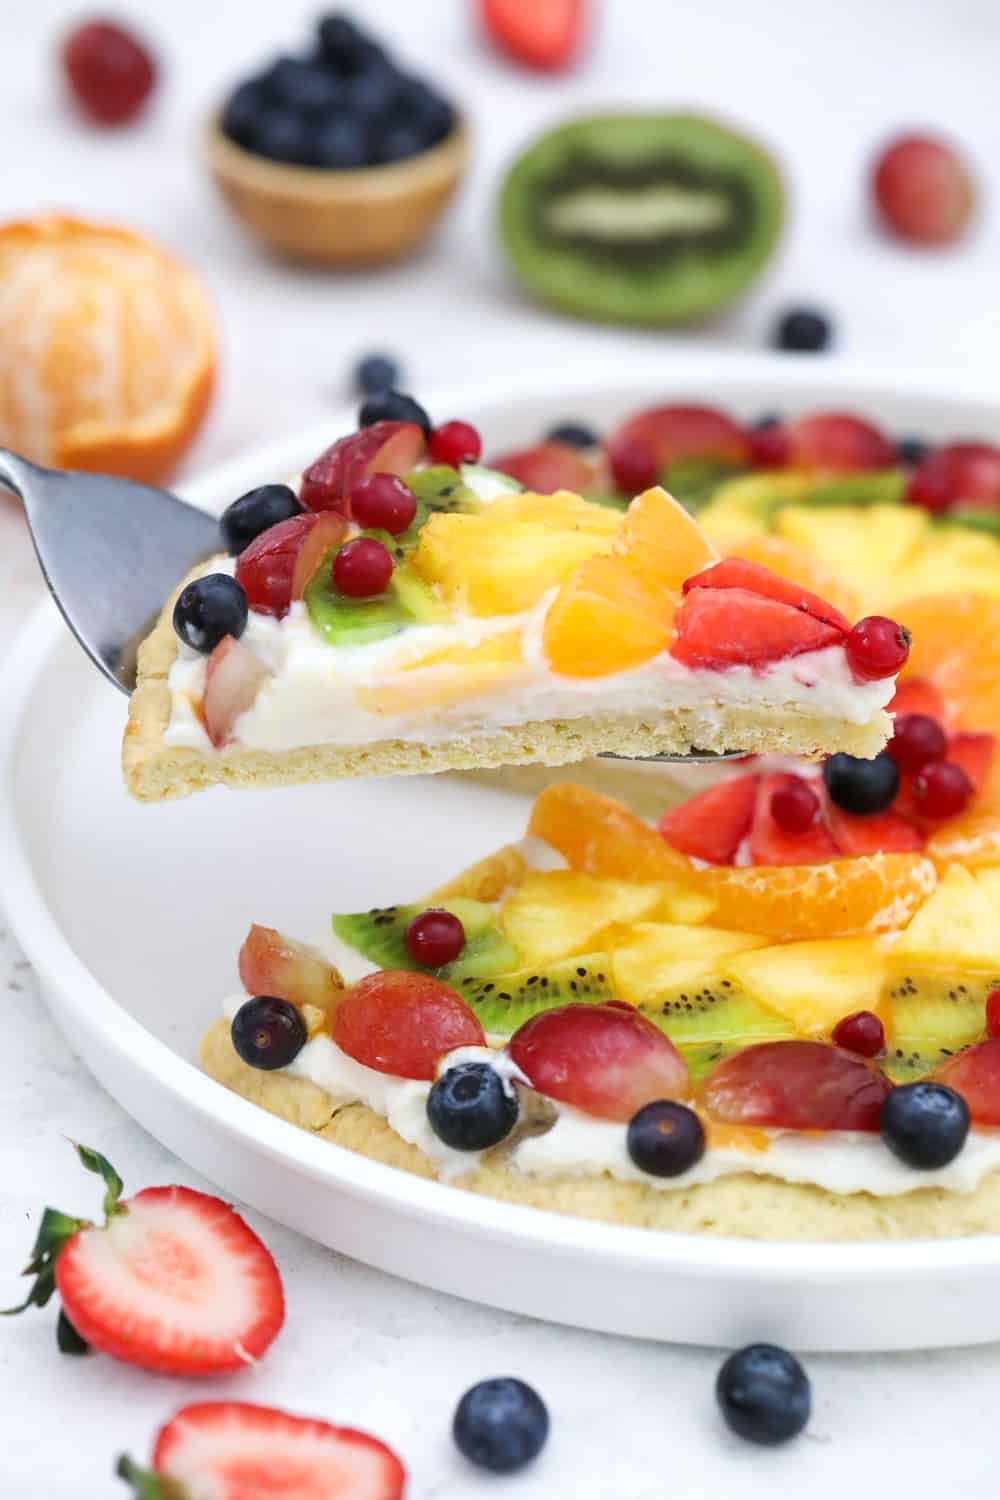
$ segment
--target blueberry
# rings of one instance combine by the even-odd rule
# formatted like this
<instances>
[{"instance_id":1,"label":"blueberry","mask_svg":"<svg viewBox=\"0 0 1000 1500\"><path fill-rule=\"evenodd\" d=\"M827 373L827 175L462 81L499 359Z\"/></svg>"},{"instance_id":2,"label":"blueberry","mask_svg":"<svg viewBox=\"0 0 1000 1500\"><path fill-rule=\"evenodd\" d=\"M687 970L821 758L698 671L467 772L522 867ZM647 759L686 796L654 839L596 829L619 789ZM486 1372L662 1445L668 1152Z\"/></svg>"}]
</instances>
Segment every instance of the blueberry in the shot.
<instances>
[{"instance_id":1,"label":"blueberry","mask_svg":"<svg viewBox=\"0 0 1000 1500\"><path fill-rule=\"evenodd\" d=\"M287 108L274 107L260 115L249 144L250 149L269 159L289 164L304 165L313 165L313 150L312 131L308 123L300 116Z\"/></svg>"},{"instance_id":2,"label":"blueberry","mask_svg":"<svg viewBox=\"0 0 1000 1500\"><path fill-rule=\"evenodd\" d=\"M762 431L771 429L780 425L782 420L779 415L772 412L768 412L757 417L750 425L751 430L756 431Z\"/></svg>"},{"instance_id":3,"label":"blueberry","mask_svg":"<svg viewBox=\"0 0 1000 1500\"><path fill-rule=\"evenodd\" d=\"M599 434L592 428L582 423L564 422L551 427L545 434L545 441L559 442L575 448L586 449L598 446L600 442Z\"/></svg>"},{"instance_id":4,"label":"blueberry","mask_svg":"<svg viewBox=\"0 0 1000 1500\"><path fill-rule=\"evenodd\" d=\"M515 1094L489 1062L467 1062L450 1068L434 1083L427 1100L427 1114L430 1125L440 1140L455 1150L481 1151L496 1145L510 1134L518 1118L518 1102Z\"/></svg>"},{"instance_id":5,"label":"blueberry","mask_svg":"<svg viewBox=\"0 0 1000 1500\"><path fill-rule=\"evenodd\" d=\"M232 140L245 147L251 146L258 122L268 106L266 88L261 78L253 78L241 84L232 92L224 105L221 122L223 132Z\"/></svg>"},{"instance_id":6,"label":"blueberry","mask_svg":"<svg viewBox=\"0 0 1000 1500\"><path fill-rule=\"evenodd\" d=\"M358 363L355 370L355 384L360 391L368 395L394 388L399 382L401 371L397 361L385 354L373 353L362 358Z\"/></svg>"},{"instance_id":7,"label":"blueberry","mask_svg":"<svg viewBox=\"0 0 1000 1500\"><path fill-rule=\"evenodd\" d=\"M928 1081L919 1081L894 1088L886 1097L880 1112L880 1131L883 1140L893 1153L909 1166L920 1169L932 1169L945 1166L955 1159L964 1147L970 1126L969 1108L961 1095L946 1085Z\"/></svg>"},{"instance_id":8,"label":"blueberry","mask_svg":"<svg viewBox=\"0 0 1000 1500\"><path fill-rule=\"evenodd\" d=\"M897 449L901 463L909 467L916 467L926 458L931 450L931 445L922 439L910 436L901 438L898 442Z\"/></svg>"},{"instance_id":9,"label":"blueberry","mask_svg":"<svg viewBox=\"0 0 1000 1500\"><path fill-rule=\"evenodd\" d=\"M635 1165L650 1175L660 1177L674 1177L686 1172L700 1160L705 1150L704 1130L697 1114L685 1105L669 1101L654 1101L640 1108L629 1122L626 1139L628 1153Z\"/></svg>"},{"instance_id":10,"label":"blueberry","mask_svg":"<svg viewBox=\"0 0 1000 1500\"><path fill-rule=\"evenodd\" d=\"M387 66L368 69L345 85L345 103L348 110L362 120L371 122L382 120L392 109L396 99L399 81L397 74Z\"/></svg>"},{"instance_id":11,"label":"blueberry","mask_svg":"<svg viewBox=\"0 0 1000 1500\"><path fill-rule=\"evenodd\" d=\"M375 162L381 164L389 164L411 158L424 150L426 145L417 124L402 122L388 125L378 130L374 138L372 155Z\"/></svg>"},{"instance_id":12,"label":"blueberry","mask_svg":"<svg viewBox=\"0 0 1000 1500\"><path fill-rule=\"evenodd\" d=\"M301 1050L307 1039L306 1026L298 1009L286 1000L269 996L258 996L244 1001L233 1019L231 1029L233 1047L244 1063L257 1069L270 1070L281 1068L291 1063Z\"/></svg>"},{"instance_id":13,"label":"blueberry","mask_svg":"<svg viewBox=\"0 0 1000 1500\"><path fill-rule=\"evenodd\" d=\"M177 599L173 613L174 629L181 640L198 652L208 655L227 634L239 638L245 629L248 617L248 601L242 586L228 574L214 573L195 580L184 587Z\"/></svg>"},{"instance_id":14,"label":"blueberry","mask_svg":"<svg viewBox=\"0 0 1000 1500\"><path fill-rule=\"evenodd\" d=\"M343 96L343 86L331 72L320 64L293 57L282 57L275 62L264 76L265 87L275 103L303 115L321 116L334 107Z\"/></svg>"},{"instance_id":15,"label":"blueberry","mask_svg":"<svg viewBox=\"0 0 1000 1500\"><path fill-rule=\"evenodd\" d=\"M383 420L404 421L414 422L421 427L426 437L430 436L432 423L425 409L411 397L394 389L375 392L361 406L359 414L359 427L366 427Z\"/></svg>"},{"instance_id":16,"label":"blueberry","mask_svg":"<svg viewBox=\"0 0 1000 1500\"><path fill-rule=\"evenodd\" d=\"M457 1407L453 1421L453 1435L457 1447L471 1463L495 1473L512 1473L522 1468L537 1456L548 1438L549 1418L545 1404L531 1386L514 1377L501 1377L480 1382L465 1393Z\"/></svg>"},{"instance_id":17,"label":"blueberry","mask_svg":"<svg viewBox=\"0 0 1000 1500\"><path fill-rule=\"evenodd\" d=\"M716 1396L725 1421L733 1432L747 1440L762 1445L778 1445L795 1436L807 1425L811 1412L811 1392L809 1380L798 1360L786 1350L767 1344L752 1344L734 1353L722 1365L716 1381Z\"/></svg>"},{"instance_id":18,"label":"blueberry","mask_svg":"<svg viewBox=\"0 0 1000 1500\"><path fill-rule=\"evenodd\" d=\"M320 20L318 27L319 47L322 60L342 77L353 77L370 67L386 62L385 52L347 16L341 13L334 13Z\"/></svg>"},{"instance_id":19,"label":"blueberry","mask_svg":"<svg viewBox=\"0 0 1000 1500\"><path fill-rule=\"evenodd\" d=\"M368 136L362 122L346 114L327 119L319 128L312 142L313 158L316 165L331 169L345 170L365 166L369 158Z\"/></svg>"},{"instance_id":20,"label":"blueberry","mask_svg":"<svg viewBox=\"0 0 1000 1500\"><path fill-rule=\"evenodd\" d=\"M220 526L224 544L231 555L237 555L260 535L271 527L300 513L302 508L294 492L288 485L268 484L253 489L232 502L221 515Z\"/></svg>"},{"instance_id":21,"label":"blueberry","mask_svg":"<svg viewBox=\"0 0 1000 1500\"><path fill-rule=\"evenodd\" d=\"M832 802L846 812L859 816L873 815L886 809L895 798L899 789L899 770L891 755L884 750L871 759L862 759L842 752L831 755L823 765L823 778L827 792Z\"/></svg>"},{"instance_id":22,"label":"blueberry","mask_svg":"<svg viewBox=\"0 0 1000 1500\"><path fill-rule=\"evenodd\" d=\"M816 352L824 349L831 343L832 331L830 320L818 311L797 307L783 314L776 325L774 343L779 349L803 352Z\"/></svg>"},{"instance_id":23,"label":"blueberry","mask_svg":"<svg viewBox=\"0 0 1000 1500\"><path fill-rule=\"evenodd\" d=\"M425 147L437 144L454 126L454 111L451 104L421 79L402 77L397 82L396 109L401 119L409 121L416 127Z\"/></svg>"}]
</instances>

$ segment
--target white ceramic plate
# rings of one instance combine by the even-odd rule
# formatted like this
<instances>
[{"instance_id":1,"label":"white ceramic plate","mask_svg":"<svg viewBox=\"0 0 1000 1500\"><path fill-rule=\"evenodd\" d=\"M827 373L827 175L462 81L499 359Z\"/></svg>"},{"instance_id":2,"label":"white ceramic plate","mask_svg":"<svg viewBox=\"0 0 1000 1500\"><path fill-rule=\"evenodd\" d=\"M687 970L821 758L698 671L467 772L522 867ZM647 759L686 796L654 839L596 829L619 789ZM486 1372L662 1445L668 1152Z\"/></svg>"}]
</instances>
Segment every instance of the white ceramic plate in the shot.
<instances>
[{"instance_id":1,"label":"white ceramic plate","mask_svg":"<svg viewBox=\"0 0 1000 1500\"><path fill-rule=\"evenodd\" d=\"M39 973L50 1006L69 1039L112 1095L158 1138L229 1192L328 1246L406 1278L525 1314L644 1337L726 1346L763 1336L803 1349L866 1350L981 1342L1000 1338L1000 1238L852 1246L757 1243L620 1228L507 1205L416 1178L312 1138L229 1093L200 1073L192 1060L198 1038L232 984L237 945L253 919L304 935L320 928L330 911L414 896L523 830L527 803L516 795L449 777L356 782L247 795L217 789L179 804L144 808L125 797L117 764L125 702L93 671L47 604L29 620L3 669L5 712L0 732L0 885L14 931ZM937 437L1000 435L1000 405L896 374L879 377L819 359L683 356L593 375L527 378L517 393L464 391L430 402L433 410L477 422L493 450L530 441L551 421L577 416L601 427L656 398L715 401L740 413L838 408L873 414L894 431ZM216 510L250 486L294 472L353 419L336 412L327 426L263 448L188 489L191 499Z\"/></svg>"}]
</instances>

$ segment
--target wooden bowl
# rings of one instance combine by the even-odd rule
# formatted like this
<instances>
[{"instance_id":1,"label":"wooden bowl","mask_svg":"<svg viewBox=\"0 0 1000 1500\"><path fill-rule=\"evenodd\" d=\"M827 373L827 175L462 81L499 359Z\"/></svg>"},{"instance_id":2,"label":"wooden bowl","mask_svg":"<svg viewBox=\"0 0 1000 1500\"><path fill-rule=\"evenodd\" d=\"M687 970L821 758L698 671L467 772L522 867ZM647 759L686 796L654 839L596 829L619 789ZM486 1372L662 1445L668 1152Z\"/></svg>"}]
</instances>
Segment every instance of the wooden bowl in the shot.
<instances>
[{"instance_id":1,"label":"wooden bowl","mask_svg":"<svg viewBox=\"0 0 1000 1500\"><path fill-rule=\"evenodd\" d=\"M468 153L468 132L460 118L441 143L401 163L345 170L305 167L278 163L243 149L223 133L217 118L210 125L207 142L209 167L225 198L250 232L271 250L284 257L317 265L367 266L398 258L414 250L429 234L462 177Z\"/></svg>"}]
</instances>

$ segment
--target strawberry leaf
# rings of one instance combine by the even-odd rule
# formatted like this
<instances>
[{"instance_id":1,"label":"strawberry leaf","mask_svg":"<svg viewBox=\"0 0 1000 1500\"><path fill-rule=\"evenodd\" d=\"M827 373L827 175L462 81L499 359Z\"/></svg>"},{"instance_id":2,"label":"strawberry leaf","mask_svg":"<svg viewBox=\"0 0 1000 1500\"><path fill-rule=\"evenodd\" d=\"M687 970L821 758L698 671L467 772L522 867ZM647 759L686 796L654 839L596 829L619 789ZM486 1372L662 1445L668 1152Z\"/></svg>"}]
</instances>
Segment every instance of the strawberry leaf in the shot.
<instances>
[{"instance_id":1,"label":"strawberry leaf","mask_svg":"<svg viewBox=\"0 0 1000 1500\"><path fill-rule=\"evenodd\" d=\"M73 1218L50 1208L45 1208L30 1259L22 1274L36 1278L25 1302L15 1307L0 1310L0 1315L15 1315L34 1305L42 1309L51 1298L55 1290L55 1263L64 1245L81 1229L87 1226L88 1221Z\"/></svg>"},{"instance_id":2,"label":"strawberry leaf","mask_svg":"<svg viewBox=\"0 0 1000 1500\"><path fill-rule=\"evenodd\" d=\"M126 1455L122 1455L116 1463L115 1474L133 1486L134 1500L185 1500L185 1490L173 1481L158 1475L150 1470L140 1468Z\"/></svg>"},{"instance_id":3,"label":"strawberry leaf","mask_svg":"<svg viewBox=\"0 0 1000 1500\"><path fill-rule=\"evenodd\" d=\"M103 1208L107 1219L120 1211L119 1199L123 1190L123 1181L106 1158L92 1148L74 1142L80 1161L87 1170L101 1176L107 1189L103 1203Z\"/></svg>"},{"instance_id":4,"label":"strawberry leaf","mask_svg":"<svg viewBox=\"0 0 1000 1500\"><path fill-rule=\"evenodd\" d=\"M57 1344L61 1353L76 1356L85 1355L91 1352L91 1346L84 1340L70 1321L63 1310L60 1311L57 1327Z\"/></svg>"}]
</instances>

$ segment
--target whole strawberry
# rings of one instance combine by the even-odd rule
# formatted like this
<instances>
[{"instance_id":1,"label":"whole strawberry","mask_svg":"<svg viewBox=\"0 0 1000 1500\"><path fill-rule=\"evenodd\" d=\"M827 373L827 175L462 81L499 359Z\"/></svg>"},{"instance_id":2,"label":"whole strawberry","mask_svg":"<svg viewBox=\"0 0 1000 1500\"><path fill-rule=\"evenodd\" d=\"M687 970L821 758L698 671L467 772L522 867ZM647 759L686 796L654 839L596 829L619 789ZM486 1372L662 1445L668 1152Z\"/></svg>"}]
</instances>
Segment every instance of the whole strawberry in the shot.
<instances>
[{"instance_id":1,"label":"whole strawberry","mask_svg":"<svg viewBox=\"0 0 1000 1500\"><path fill-rule=\"evenodd\" d=\"M256 1361L272 1343L284 1321L284 1294L275 1261L258 1237L231 1207L214 1197L179 1186L146 1189L124 1201L122 1179L107 1160L89 1147L75 1146L83 1166L105 1181L102 1226L46 1208L25 1274L36 1278L27 1299L9 1314L46 1305L57 1290L62 1304L56 1338L63 1353L82 1354L92 1347L121 1360L157 1372L182 1376L211 1375L233 1371Z\"/></svg>"}]
</instances>

